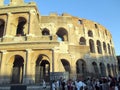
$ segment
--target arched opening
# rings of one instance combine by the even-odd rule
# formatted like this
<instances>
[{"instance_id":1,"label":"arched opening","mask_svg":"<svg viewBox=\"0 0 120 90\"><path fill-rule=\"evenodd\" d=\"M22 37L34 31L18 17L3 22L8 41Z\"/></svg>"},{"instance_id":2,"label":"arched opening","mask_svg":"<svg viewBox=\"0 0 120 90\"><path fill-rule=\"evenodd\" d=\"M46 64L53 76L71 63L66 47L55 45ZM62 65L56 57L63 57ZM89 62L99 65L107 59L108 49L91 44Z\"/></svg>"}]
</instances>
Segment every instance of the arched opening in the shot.
<instances>
[{"instance_id":1,"label":"arched opening","mask_svg":"<svg viewBox=\"0 0 120 90\"><path fill-rule=\"evenodd\" d=\"M111 75L111 69L110 64L107 64L108 75Z\"/></svg>"},{"instance_id":2,"label":"arched opening","mask_svg":"<svg viewBox=\"0 0 120 90\"><path fill-rule=\"evenodd\" d=\"M97 50L99 54L102 54L101 44L99 40L97 40Z\"/></svg>"},{"instance_id":3,"label":"arched opening","mask_svg":"<svg viewBox=\"0 0 120 90\"><path fill-rule=\"evenodd\" d=\"M103 49L106 54L107 52L106 43L104 41L103 43Z\"/></svg>"},{"instance_id":4,"label":"arched opening","mask_svg":"<svg viewBox=\"0 0 120 90\"><path fill-rule=\"evenodd\" d=\"M0 19L0 38L3 37L5 25L5 21L2 19Z\"/></svg>"},{"instance_id":5,"label":"arched opening","mask_svg":"<svg viewBox=\"0 0 120 90\"><path fill-rule=\"evenodd\" d=\"M50 80L50 64L48 60L48 57L44 55L40 54L42 55L39 55L36 61L35 75L35 83L40 83L43 79L47 82L51 81Z\"/></svg>"},{"instance_id":6,"label":"arched opening","mask_svg":"<svg viewBox=\"0 0 120 90\"><path fill-rule=\"evenodd\" d=\"M96 29L98 28L97 24L94 24Z\"/></svg>"},{"instance_id":7,"label":"arched opening","mask_svg":"<svg viewBox=\"0 0 120 90\"><path fill-rule=\"evenodd\" d=\"M65 71L70 73L71 71L70 65L68 61L64 59L61 59L61 61L65 70Z\"/></svg>"},{"instance_id":8,"label":"arched opening","mask_svg":"<svg viewBox=\"0 0 120 90\"><path fill-rule=\"evenodd\" d=\"M12 71L11 83L16 84L21 84L23 81L23 75L24 65L24 61L23 57L19 56L21 55L16 55L11 59L14 59Z\"/></svg>"},{"instance_id":9,"label":"arched opening","mask_svg":"<svg viewBox=\"0 0 120 90\"><path fill-rule=\"evenodd\" d=\"M77 77L81 76L85 76L86 74L86 64L84 60L83 59L79 59L76 63L76 69Z\"/></svg>"},{"instance_id":10,"label":"arched opening","mask_svg":"<svg viewBox=\"0 0 120 90\"><path fill-rule=\"evenodd\" d=\"M93 33L90 29L88 32L88 36L91 37L93 37Z\"/></svg>"},{"instance_id":11,"label":"arched opening","mask_svg":"<svg viewBox=\"0 0 120 90\"><path fill-rule=\"evenodd\" d=\"M90 38L89 43L90 51L91 53L95 53L94 41L91 39Z\"/></svg>"},{"instance_id":12,"label":"arched opening","mask_svg":"<svg viewBox=\"0 0 120 90\"><path fill-rule=\"evenodd\" d=\"M108 43L108 53L111 54L110 45Z\"/></svg>"},{"instance_id":13,"label":"arched opening","mask_svg":"<svg viewBox=\"0 0 120 90\"><path fill-rule=\"evenodd\" d=\"M101 76L104 77L106 76L106 69L104 64L102 63L100 63L100 66Z\"/></svg>"},{"instance_id":14,"label":"arched opening","mask_svg":"<svg viewBox=\"0 0 120 90\"><path fill-rule=\"evenodd\" d=\"M42 31L42 35L50 35L50 33L48 29L46 28L45 27Z\"/></svg>"},{"instance_id":15,"label":"arched opening","mask_svg":"<svg viewBox=\"0 0 120 90\"><path fill-rule=\"evenodd\" d=\"M99 70L96 62L92 62L92 65L94 69L95 76L98 77L99 75Z\"/></svg>"},{"instance_id":16,"label":"arched opening","mask_svg":"<svg viewBox=\"0 0 120 90\"><path fill-rule=\"evenodd\" d=\"M57 37L62 39L58 39L64 41L68 41L68 34L67 30L63 28L59 28L56 34L56 35L59 36Z\"/></svg>"},{"instance_id":17,"label":"arched opening","mask_svg":"<svg viewBox=\"0 0 120 90\"><path fill-rule=\"evenodd\" d=\"M86 41L84 37L81 37L80 40L79 44L80 42L80 45L86 45Z\"/></svg>"},{"instance_id":18,"label":"arched opening","mask_svg":"<svg viewBox=\"0 0 120 90\"><path fill-rule=\"evenodd\" d=\"M114 78L115 77L116 77L117 74L116 69L116 65L114 65L112 64L111 66Z\"/></svg>"},{"instance_id":19,"label":"arched opening","mask_svg":"<svg viewBox=\"0 0 120 90\"><path fill-rule=\"evenodd\" d=\"M82 20L78 20L78 24L82 25L83 24Z\"/></svg>"},{"instance_id":20,"label":"arched opening","mask_svg":"<svg viewBox=\"0 0 120 90\"><path fill-rule=\"evenodd\" d=\"M24 36L25 35L24 30L24 26L26 23L27 22L25 18L24 17L20 17L18 18L18 22L17 29L16 36Z\"/></svg>"}]
</instances>

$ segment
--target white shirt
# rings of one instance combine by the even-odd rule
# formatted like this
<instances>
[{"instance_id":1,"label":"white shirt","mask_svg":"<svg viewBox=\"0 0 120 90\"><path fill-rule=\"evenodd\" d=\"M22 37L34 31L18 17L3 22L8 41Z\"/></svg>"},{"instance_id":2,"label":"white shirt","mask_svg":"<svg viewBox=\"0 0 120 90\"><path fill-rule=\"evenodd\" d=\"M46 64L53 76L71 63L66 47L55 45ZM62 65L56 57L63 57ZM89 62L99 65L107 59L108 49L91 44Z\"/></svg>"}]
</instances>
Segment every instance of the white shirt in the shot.
<instances>
[{"instance_id":1,"label":"white shirt","mask_svg":"<svg viewBox=\"0 0 120 90\"><path fill-rule=\"evenodd\" d=\"M80 90L81 86L85 87L87 85L81 81L80 81L76 83L77 90Z\"/></svg>"},{"instance_id":2,"label":"white shirt","mask_svg":"<svg viewBox=\"0 0 120 90\"><path fill-rule=\"evenodd\" d=\"M55 83L52 83L52 90L55 90Z\"/></svg>"}]
</instances>

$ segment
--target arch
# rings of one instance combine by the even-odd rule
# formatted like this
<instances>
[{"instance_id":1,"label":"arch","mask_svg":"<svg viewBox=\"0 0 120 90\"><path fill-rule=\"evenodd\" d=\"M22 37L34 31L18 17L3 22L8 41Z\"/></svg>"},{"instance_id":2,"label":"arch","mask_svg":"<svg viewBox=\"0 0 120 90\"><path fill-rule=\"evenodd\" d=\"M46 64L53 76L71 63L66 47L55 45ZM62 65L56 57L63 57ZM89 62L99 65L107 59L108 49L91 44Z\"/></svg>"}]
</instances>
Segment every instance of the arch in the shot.
<instances>
[{"instance_id":1,"label":"arch","mask_svg":"<svg viewBox=\"0 0 120 90\"><path fill-rule=\"evenodd\" d=\"M70 65L68 61L65 59L61 59L62 64L65 70L65 71L70 73L71 71Z\"/></svg>"},{"instance_id":2,"label":"arch","mask_svg":"<svg viewBox=\"0 0 120 90\"><path fill-rule=\"evenodd\" d=\"M111 66L113 75L114 77L114 65L112 63Z\"/></svg>"},{"instance_id":3,"label":"arch","mask_svg":"<svg viewBox=\"0 0 120 90\"><path fill-rule=\"evenodd\" d=\"M80 40L79 44L82 45L86 45L86 41L84 37L81 37Z\"/></svg>"},{"instance_id":4,"label":"arch","mask_svg":"<svg viewBox=\"0 0 120 90\"><path fill-rule=\"evenodd\" d=\"M57 32L56 31L56 35L60 38L61 38L62 41L68 41L68 34L67 30L63 28L59 28Z\"/></svg>"},{"instance_id":5,"label":"arch","mask_svg":"<svg viewBox=\"0 0 120 90\"><path fill-rule=\"evenodd\" d=\"M111 54L111 52L109 42L108 45L108 53Z\"/></svg>"},{"instance_id":6,"label":"arch","mask_svg":"<svg viewBox=\"0 0 120 90\"><path fill-rule=\"evenodd\" d=\"M42 31L42 35L50 35L50 31L46 28L45 27Z\"/></svg>"},{"instance_id":7,"label":"arch","mask_svg":"<svg viewBox=\"0 0 120 90\"><path fill-rule=\"evenodd\" d=\"M100 65L101 76L104 77L106 76L106 69L104 63L101 62Z\"/></svg>"},{"instance_id":8,"label":"arch","mask_svg":"<svg viewBox=\"0 0 120 90\"><path fill-rule=\"evenodd\" d=\"M76 65L76 69L77 77L81 76L85 76L86 74L86 64L84 60L83 59L79 59L78 61L77 59Z\"/></svg>"},{"instance_id":9,"label":"arch","mask_svg":"<svg viewBox=\"0 0 120 90\"><path fill-rule=\"evenodd\" d=\"M112 40L110 38L110 44L112 44Z\"/></svg>"},{"instance_id":10,"label":"arch","mask_svg":"<svg viewBox=\"0 0 120 90\"><path fill-rule=\"evenodd\" d=\"M42 54L40 54L37 59L36 61L35 72L35 83L40 83L42 80L43 79L48 82L50 79L50 64L48 60L48 57L46 55Z\"/></svg>"},{"instance_id":11,"label":"arch","mask_svg":"<svg viewBox=\"0 0 120 90\"><path fill-rule=\"evenodd\" d=\"M24 30L24 25L26 24L27 20L23 17L19 17L18 19L18 23L17 27L16 36L24 36L25 35Z\"/></svg>"},{"instance_id":12,"label":"arch","mask_svg":"<svg viewBox=\"0 0 120 90\"><path fill-rule=\"evenodd\" d=\"M95 53L94 41L91 39L90 38L89 43L90 51L91 53Z\"/></svg>"},{"instance_id":13,"label":"arch","mask_svg":"<svg viewBox=\"0 0 120 90\"><path fill-rule=\"evenodd\" d=\"M107 64L108 75L111 75L111 69L110 64Z\"/></svg>"},{"instance_id":14,"label":"arch","mask_svg":"<svg viewBox=\"0 0 120 90\"><path fill-rule=\"evenodd\" d=\"M111 66L113 75L115 78L117 74L116 69L117 66L113 64Z\"/></svg>"},{"instance_id":15,"label":"arch","mask_svg":"<svg viewBox=\"0 0 120 90\"><path fill-rule=\"evenodd\" d=\"M93 37L93 33L90 29L88 32L88 36L91 37Z\"/></svg>"},{"instance_id":16,"label":"arch","mask_svg":"<svg viewBox=\"0 0 120 90\"><path fill-rule=\"evenodd\" d=\"M94 69L95 76L97 76L98 78L99 74L99 70L96 62L92 62L92 65Z\"/></svg>"},{"instance_id":17,"label":"arch","mask_svg":"<svg viewBox=\"0 0 120 90\"><path fill-rule=\"evenodd\" d=\"M82 20L78 20L78 24L82 25L83 24Z\"/></svg>"},{"instance_id":18,"label":"arch","mask_svg":"<svg viewBox=\"0 0 120 90\"><path fill-rule=\"evenodd\" d=\"M94 24L96 29L98 28L97 24Z\"/></svg>"},{"instance_id":19,"label":"arch","mask_svg":"<svg viewBox=\"0 0 120 90\"><path fill-rule=\"evenodd\" d=\"M11 79L10 77L11 81L10 83L17 84L21 84L23 82L23 78L24 66L24 60L22 56L18 55L15 55L11 57L8 64L10 67L6 69L10 70L9 71L11 75Z\"/></svg>"},{"instance_id":20,"label":"arch","mask_svg":"<svg viewBox=\"0 0 120 90\"><path fill-rule=\"evenodd\" d=\"M103 43L103 49L106 54L107 52L106 43L104 41Z\"/></svg>"},{"instance_id":21,"label":"arch","mask_svg":"<svg viewBox=\"0 0 120 90\"><path fill-rule=\"evenodd\" d=\"M99 54L102 54L101 43L98 39L97 41L97 50Z\"/></svg>"},{"instance_id":22,"label":"arch","mask_svg":"<svg viewBox=\"0 0 120 90\"><path fill-rule=\"evenodd\" d=\"M0 38L3 37L5 25L5 21L2 19L0 19Z\"/></svg>"}]
</instances>

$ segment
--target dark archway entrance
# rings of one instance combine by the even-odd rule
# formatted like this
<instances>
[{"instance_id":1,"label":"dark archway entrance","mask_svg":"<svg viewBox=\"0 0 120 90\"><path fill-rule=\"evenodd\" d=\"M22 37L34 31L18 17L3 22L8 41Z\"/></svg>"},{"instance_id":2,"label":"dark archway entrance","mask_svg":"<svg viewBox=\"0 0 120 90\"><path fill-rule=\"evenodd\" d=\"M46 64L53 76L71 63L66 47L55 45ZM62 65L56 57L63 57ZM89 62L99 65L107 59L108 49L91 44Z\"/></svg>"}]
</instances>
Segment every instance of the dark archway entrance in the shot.
<instances>
[{"instance_id":1,"label":"dark archway entrance","mask_svg":"<svg viewBox=\"0 0 120 90\"><path fill-rule=\"evenodd\" d=\"M99 70L96 62L92 62L93 70L94 68L94 73L95 77L99 77Z\"/></svg>"},{"instance_id":2,"label":"dark archway entrance","mask_svg":"<svg viewBox=\"0 0 120 90\"><path fill-rule=\"evenodd\" d=\"M68 41L68 34L67 30L61 27L62 28L59 28L56 34L58 36L59 40L64 41Z\"/></svg>"},{"instance_id":3,"label":"dark archway entrance","mask_svg":"<svg viewBox=\"0 0 120 90\"><path fill-rule=\"evenodd\" d=\"M17 55L15 55L14 58L13 67L12 72L12 76L11 83L16 84L21 84L23 81L23 72L24 64L24 60L21 56Z\"/></svg>"},{"instance_id":4,"label":"dark archway entrance","mask_svg":"<svg viewBox=\"0 0 120 90\"><path fill-rule=\"evenodd\" d=\"M70 73L71 69L70 70L70 65L68 61L64 59L61 59L61 61L64 67L65 71Z\"/></svg>"},{"instance_id":5,"label":"dark archway entrance","mask_svg":"<svg viewBox=\"0 0 120 90\"><path fill-rule=\"evenodd\" d=\"M26 20L24 17L19 17L17 28L16 36L24 36L25 35L24 31L24 27L27 21Z\"/></svg>"},{"instance_id":6,"label":"dark archway entrance","mask_svg":"<svg viewBox=\"0 0 120 90\"><path fill-rule=\"evenodd\" d=\"M38 59L36 61L36 66L35 79L35 83L40 83L43 79L47 82L51 81L50 80L50 64L48 60L47 59L48 57L44 55L39 55Z\"/></svg>"},{"instance_id":7,"label":"dark archway entrance","mask_svg":"<svg viewBox=\"0 0 120 90\"><path fill-rule=\"evenodd\" d=\"M110 64L107 64L108 75L111 75L112 77L111 70Z\"/></svg>"},{"instance_id":8,"label":"dark archway entrance","mask_svg":"<svg viewBox=\"0 0 120 90\"><path fill-rule=\"evenodd\" d=\"M0 38L3 37L4 32L5 22L3 19L0 19Z\"/></svg>"},{"instance_id":9,"label":"dark archway entrance","mask_svg":"<svg viewBox=\"0 0 120 90\"><path fill-rule=\"evenodd\" d=\"M100 66L101 76L104 77L106 76L106 70L105 66L101 61Z\"/></svg>"},{"instance_id":10,"label":"dark archway entrance","mask_svg":"<svg viewBox=\"0 0 120 90\"><path fill-rule=\"evenodd\" d=\"M80 59L76 62L76 71L77 77L82 76L86 76L86 64L84 60Z\"/></svg>"}]
</instances>

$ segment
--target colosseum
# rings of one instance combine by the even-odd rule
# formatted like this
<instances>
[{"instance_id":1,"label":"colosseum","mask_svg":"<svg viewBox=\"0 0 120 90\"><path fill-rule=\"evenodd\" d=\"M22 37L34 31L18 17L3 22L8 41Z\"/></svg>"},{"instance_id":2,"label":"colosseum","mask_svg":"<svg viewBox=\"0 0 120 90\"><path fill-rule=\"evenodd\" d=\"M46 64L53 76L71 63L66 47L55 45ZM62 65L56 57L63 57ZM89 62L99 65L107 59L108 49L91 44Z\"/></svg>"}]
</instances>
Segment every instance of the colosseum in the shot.
<instances>
[{"instance_id":1,"label":"colosseum","mask_svg":"<svg viewBox=\"0 0 120 90\"><path fill-rule=\"evenodd\" d=\"M1 0L0 3L0 85L5 84L36 84L41 82L41 79L46 79L44 80L49 81L53 79L57 79L61 77L66 78L70 78L74 79L80 76L87 77L91 76L94 77L105 77L109 75L114 76L118 74L117 66L117 61L114 48L114 45L111 34L105 27L98 23L93 21L82 18L80 18L64 13L60 15L53 13L47 16L42 16L39 11L35 2L25 3L24 0L10 0L10 3L7 5L4 4L4 0Z\"/></svg>"}]
</instances>

